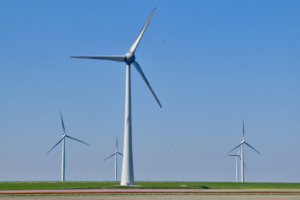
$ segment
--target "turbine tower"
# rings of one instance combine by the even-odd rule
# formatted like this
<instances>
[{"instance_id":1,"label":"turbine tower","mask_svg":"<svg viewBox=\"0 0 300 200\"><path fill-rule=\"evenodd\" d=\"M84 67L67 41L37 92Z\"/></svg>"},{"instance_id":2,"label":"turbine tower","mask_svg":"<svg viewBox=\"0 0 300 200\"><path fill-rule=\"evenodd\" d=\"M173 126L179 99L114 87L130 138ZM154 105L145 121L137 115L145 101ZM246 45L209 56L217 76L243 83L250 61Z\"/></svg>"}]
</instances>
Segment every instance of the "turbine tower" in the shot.
<instances>
[{"instance_id":1,"label":"turbine tower","mask_svg":"<svg viewBox=\"0 0 300 200\"><path fill-rule=\"evenodd\" d=\"M47 152L47 154L53 149L61 142L62 142L62 168L61 181L65 181L65 138L67 138L80 142L87 145L90 145L82 141L67 135L66 134L65 128L62 115L60 111L60 113L61 118L63 133L62 138L58 141L59 142Z\"/></svg>"},{"instance_id":2,"label":"turbine tower","mask_svg":"<svg viewBox=\"0 0 300 200\"><path fill-rule=\"evenodd\" d=\"M260 156L261 154L249 144L246 142L245 141L244 125L244 119L243 121L243 139L238 146L233 149L229 152L227 153L229 153L241 146L241 150L240 148L241 152L241 182L244 182L244 159L243 144L247 145L248 146L258 153Z\"/></svg>"},{"instance_id":3,"label":"turbine tower","mask_svg":"<svg viewBox=\"0 0 300 200\"><path fill-rule=\"evenodd\" d=\"M122 156L124 155L119 152L118 151L118 138L116 138L116 149L115 153L108 157L109 158L104 159L104 161L108 159L113 156L115 156L115 181L117 181L117 154L121 155Z\"/></svg>"},{"instance_id":4,"label":"turbine tower","mask_svg":"<svg viewBox=\"0 0 300 200\"><path fill-rule=\"evenodd\" d=\"M131 77L130 68L132 63L150 90L160 107L162 107L157 97L149 83L140 66L135 60L135 56L134 54L139 43L151 19L153 14L154 14L155 8L154 8L142 29L138 36L132 45L129 50L125 55L109 56L71 56L71 58L91 59L110 60L110 61L125 62L126 64L126 84L125 107L125 121L124 140L123 161L122 172L121 185L134 185L134 176L133 163L132 142L132 134L131 111Z\"/></svg>"},{"instance_id":5,"label":"turbine tower","mask_svg":"<svg viewBox=\"0 0 300 200\"><path fill-rule=\"evenodd\" d=\"M230 156L236 157L236 182L239 182L239 178L238 171L239 173L238 163L238 159L242 160L241 159L241 158L239 154L240 154L240 149L236 155L227 155ZM247 169L246 165L244 163L245 168Z\"/></svg>"}]
</instances>

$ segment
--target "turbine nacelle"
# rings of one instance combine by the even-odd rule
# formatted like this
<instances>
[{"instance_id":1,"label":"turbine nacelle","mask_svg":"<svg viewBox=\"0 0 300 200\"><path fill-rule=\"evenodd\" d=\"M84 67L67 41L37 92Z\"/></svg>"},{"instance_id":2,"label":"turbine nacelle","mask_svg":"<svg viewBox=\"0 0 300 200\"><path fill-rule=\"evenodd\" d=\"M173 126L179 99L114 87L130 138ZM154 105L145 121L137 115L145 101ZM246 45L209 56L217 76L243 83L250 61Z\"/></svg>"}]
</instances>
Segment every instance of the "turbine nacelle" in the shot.
<instances>
[{"instance_id":1,"label":"turbine nacelle","mask_svg":"<svg viewBox=\"0 0 300 200\"><path fill-rule=\"evenodd\" d=\"M61 112L60 111L62 125L63 131L62 137L55 146L50 149L47 153L47 154L53 149L61 142L66 138L67 138L80 142L87 145L90 145L82 141L67 135L66 136L65 129L63 119Z\"/></svg>"},{"instance_id":2,"label":"turbine nacelle","mask_svg":"<svg viewBox=\"0 0 300 200\"><path fill-rule=\"evenodd\" d=\"M135 56L133 52L129 52L125 54L125 57L124 62L129 65L135 61Z\"/></svg>"},{"instance_id":3,"label":"turbine nacelle","mask_svg":"<svg viewBox=\"0 0 300 200\"><path fill-rule=\"evenodd\" d=\"M241 143L229 152L227 153L229 153L238 148L239 147L244 144L251 148L255 151L260 155L262 155L260 153L249 144L246 142L245 143L244 132L244 120L243 123L243 139L239 142ZM240 153L243 154L243 152Z\"/></svg>"}]
</instances>

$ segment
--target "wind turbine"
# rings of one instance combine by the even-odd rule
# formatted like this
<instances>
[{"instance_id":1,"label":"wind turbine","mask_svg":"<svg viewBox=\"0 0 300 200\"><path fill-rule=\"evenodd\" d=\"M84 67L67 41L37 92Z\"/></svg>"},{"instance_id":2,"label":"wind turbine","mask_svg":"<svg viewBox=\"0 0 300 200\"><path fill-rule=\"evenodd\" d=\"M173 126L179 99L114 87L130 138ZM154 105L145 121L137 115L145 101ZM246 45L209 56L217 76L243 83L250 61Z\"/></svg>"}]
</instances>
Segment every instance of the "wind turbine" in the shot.
<instances>
[{"instance_id":1,"label":"wind turbine","mask_svg":"<svg viewBox=\"0 0 300 200\"><path fill-rule=\"evenodd\" d=\"M239 171L238 166L238 157L241 161L241 158L239 154L240 154L240 149L236 155L227 155L230 156L236 157L236 182L239 182L239 178L238 171ZM247 169L246 165L244 163L245 168Z\"/></svg>"},{"instance_id":2,"label":"wind turbine","mask_svg":"<svg viewBox=\"0 0 300 200\"><path fill-rule=\"evenodd\" d=\"M245 144L251 148L255 151L260 155L261 155L260 153L249 144L246 142L245 141L244 125L244 119L243 122L243 139L238 146L233 149L229 152L228 153L232 152L232 151L241 146L241 150L240 148L241 152L241 182L244 182L244 159L243 144Z\"/></svg>"},{"instance_id":3,"label":"wind turbine","mask_svg":"<svg viewBox=\"0 0 300 200\"><path fill-rule=\"evenodd\" d=\"M116 138L116 149L115 153L108 157L109 158L104 159L104 161L108 159L113 156L115 156L115 181L117 181L117 154L121 155L122 156L124 155L119 152L118 151L118 138Z\"/></svg>"},{"instance_id":4,"label":"wind turbine","mask_svg":"<svg viewBox=\"0 0 300 200\"><path fill-rule=\"evenodd\" d=\"M133 165L132 142L132 134L131 111L131 78L130 67L132 63L150 90L152 94L161 108L162 108L161 104L149 83L140 66L135 60L135 56L134 54L139 43L151 19L153 14L154 14L155 8L154 8L142 29L138 36L132 45L129 50L125 55L109 56L71 56L71 58L91 59L110 60L110 61L125 62L126 64L126 86L125 109L125 119L124 142L124 147L123 154L124 152L123 161L122 172L121 185L134 185L134 175Z\"/></svg>"},{"instance_id":5,"label":"wind turbine","mask_svg":"<svg viewBox=\"0 0 300 200\"><path fill-rule=\"evenodd\" d=\"M60 111L60 113L61 118L63 133L62 137L58 142L58 143L47 152L47 154L53 149L61 142L62 142L62 168L61 181L65 181L65 138L67 138L80 142L87 145L90 145L82 141L67 135L66 134L65 128L62 115Z\"/></svg>"}]
</instances>

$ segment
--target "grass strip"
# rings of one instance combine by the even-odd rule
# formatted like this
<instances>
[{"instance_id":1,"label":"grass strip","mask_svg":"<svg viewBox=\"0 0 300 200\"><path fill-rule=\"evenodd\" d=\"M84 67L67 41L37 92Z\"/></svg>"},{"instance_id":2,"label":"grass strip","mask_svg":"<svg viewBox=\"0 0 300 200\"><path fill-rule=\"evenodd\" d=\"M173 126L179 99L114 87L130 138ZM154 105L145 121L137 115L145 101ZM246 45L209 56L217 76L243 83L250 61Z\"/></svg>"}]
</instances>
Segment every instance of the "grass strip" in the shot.
<instances>
[{"instance_id":1,"label":"grass strip","mask_svg":"<svg viewBox=\"0 0 300 200\"><path fill-rule=\"evenodd\" d=\"M141 187L119 186L120 182L118 181L68 181L63 182L59 181L2 181L0 184L0 190L32 190L71 189L284 189L300 189L300 183L278 183L256 182L248 182L244 183L236 182L192 182L170 181L136 181L135 184Z\"/></svg>"}]
</instances>

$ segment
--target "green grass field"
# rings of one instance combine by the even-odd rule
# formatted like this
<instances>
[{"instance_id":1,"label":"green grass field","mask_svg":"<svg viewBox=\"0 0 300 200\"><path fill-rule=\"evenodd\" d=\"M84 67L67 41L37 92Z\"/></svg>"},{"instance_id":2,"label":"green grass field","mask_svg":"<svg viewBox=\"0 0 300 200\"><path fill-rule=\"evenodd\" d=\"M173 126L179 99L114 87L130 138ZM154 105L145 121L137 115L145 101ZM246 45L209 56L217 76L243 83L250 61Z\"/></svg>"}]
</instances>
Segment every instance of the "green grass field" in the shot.
<instances>
[{"instance_id":1,"label":"green grass field","mask_svg":"<svg viewBox=\"0 0 300 200\"><path fill-rule=\"evenodd\" d=\"M170 189L300 189L300 183L259 183L251 182L247 183L225 182L191 182L157 181L136 181L135 184L137 185L141 185L141 187L124 187L117 186L121 183L119 181L115 182L116 181L68 181L64 182L56 181L28 181L24 182L20 181L11 181L7 182L0 182L0 190L22 190L45 189L118 189L116 188L123 189L129 188L132 189ZM185 185L188 187L180 187L180 185Z\"/></svg>"}]
</instances>

